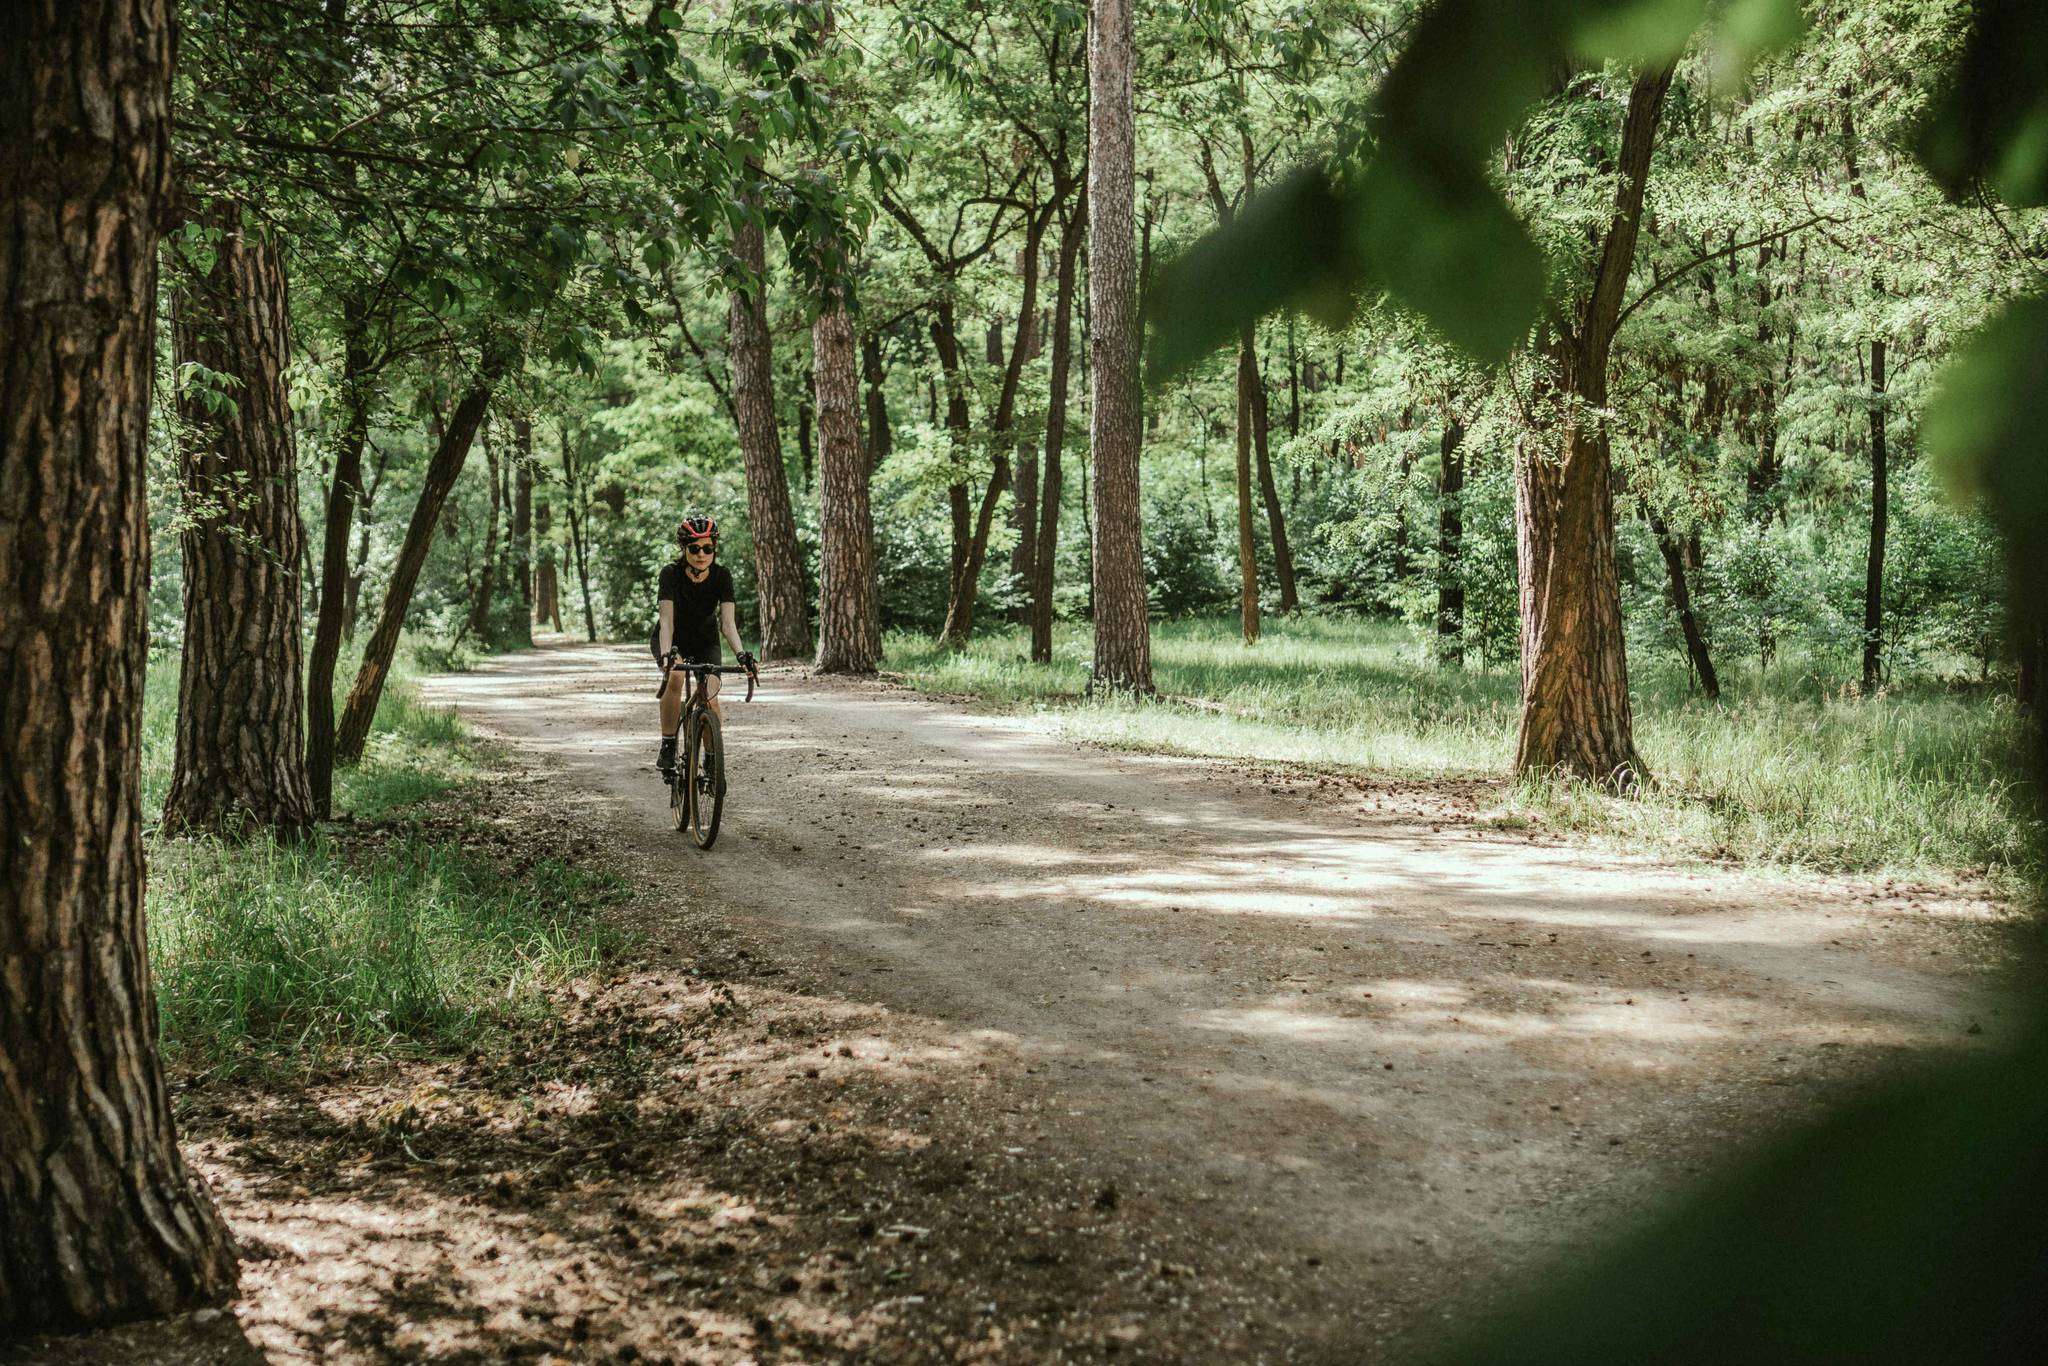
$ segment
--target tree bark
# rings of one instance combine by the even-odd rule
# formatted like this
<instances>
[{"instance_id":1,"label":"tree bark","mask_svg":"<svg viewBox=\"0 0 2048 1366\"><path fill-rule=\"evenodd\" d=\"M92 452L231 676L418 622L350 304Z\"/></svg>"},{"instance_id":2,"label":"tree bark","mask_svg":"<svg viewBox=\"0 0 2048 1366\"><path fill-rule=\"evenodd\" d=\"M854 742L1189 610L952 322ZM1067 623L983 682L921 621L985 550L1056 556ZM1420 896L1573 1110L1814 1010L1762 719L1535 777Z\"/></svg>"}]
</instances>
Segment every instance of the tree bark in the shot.
<instances>
[{"instance_id":1,"label":"tree bark","mask_svg":"<svg viewBox=\"0 0 2048 1366\"><path fill-rule=\"evenodd\" d=\"M811 655L807 592L774 408L772 348L766 309L766 263L763 229L751 220L735 232L734 253L750 273L749 287L730 292L728 316L736 422L745 472L758 594L761 657L770 660L801 659Z\"/></svg>"},{"instance_id":2,"label":"tree bark","mask_svg":"<svg viewBox=\"0 0 2048 1366\"><path fill-rule=\"evenodd\" d=\"M1092 394L1091 429L1094 470L1093 580L1095 644L1089 691L1154 692L1143 557L1139 459L1142 438L1138 363L1141 337L1136 307L1134 244L1135 135L1133 101L1134 32L1132 0L1092 0L1089 42L1090 117L1089 126L1089 312Z\"/></svg>"},{"instance_id":3,"label":"tree bark","mask_svg":"<svg viewBox=\"0 0 2048 1366\"><path fill-rule=\"evenodd\" d=\"M1440 447L1438 558L1437 655L1443 666L1464 669L1464 622L1465 594L1462 561L1462 508L1465 477L1464 428L1458 417L1447 417Z\"/></svg>"},{"instance_id":4,"label":"tree bark","mask_svg":"<svg viewBox=\"0 0 2048 1366\"><path fill-rule=\"evenodd\" d=\"M173 775L161 818L165 833L232 832L251 825L291 833L311 824L317 810L306 775L301 685L301 528L297 497L295 433L283 376L291 353L284 263L276 247L248 235L232 210L212 221L220 231L211 268L179 290L174 303L175 359L234 379L232 410L211 410L194 395L179 400L180 416L192 435L178 462L187 523L181 534L185 640L182 654Z\"/></svg>"},{"instance_id":5,"label":"tree bark","mask_svg":"<svg viewBox=\"0 0 2048 1366\"><path fill-rule=\"evenodd\" d=\"M855 340L844 293L834 288L813 327L814 379L821 449L820 507L821 551L820 639L816 667L822 673L870 674L876 670L881 658L879 607L868 484L868 468L860 446L858 419L859 390Z\"/></svg>"},{"instance_id":6,"label":"tree bark","mask_svg":"<svg viewBox=\"0 0 2048 1366\"><path fill-rule=\"evenodd\" d=\"M1041 494L1038 500L1039 525L1034 542L1031 601L1031 659L1041 663L1051 663L1057 545L1063 486L1062 459L1067 418L1069 380L1072 358L1072 315L1076 285L1078 252L1086 232L1087 204L1085 192L1071 217L1063 223L1056 282L1049 371L1049 385Z\"/></svg>"},{"instance_id":7,"label":"tree bark","mask_svg":"<svg viewBox=\"0 0 2048 1366\"><path fill-rule=\"evenodd\" d=\"M343 308L343 366L339 389L343 411L326 505L320 587L315 631L306 678L306 771L316 817L325 819L331 816L334 727L333 681L347 617L360 582L349 570L348 541L362 482L362 456L368 433L371 398L367 383L369 360L361 305L349 300Z\"/></svg>"},{"instance_id":8,"label":"tree bark","mask_svg":"<svg viewBox=\"0 0 2048 1366\"><path fill-rule=\"evenodd\" d=\"M1882 620L1884 568L1888 513L1888 480L1886 438L1886 341L1875 338L1870 346L1870 425L1872 488L1866 567L1862 685L1865 696L1875 692L1882 679Z\"/></svg>"},{"instance_id":9,"label":"tree bark","mask_svg":"<svg viewBox=\"0 0 2048 1366\"><path fill-rule=\"evenodd\" d=\"M147 626L148 538L145 465L155 344L158 230L169 195L169 104L174 22L166 0L83 0L15 8L0 53L0 497L0 905L0 1336L118 1322L221 1301L234 1292L238 1273L229 1233L180 1156L161 1062L144 930L140 736Z\"/></svg>"},{"instance_id":10,"label":"tree bark","mask_svg":"<svg viewBox=\"0 0 2048 1366\"><path fill-rule=\"evenodd\" d=\"M1037 450L1033 441L1020 442L1017 456L1012 509L1017 539L1011 558L1011 578L1022 590L1011 613L1011 619L1018 624L1028 625L1031 616L1028 589L1036 563L1037 503L1040 476Z\"/></svg>"},{"instance_id":11,"label":"tree bark","mask_svg":"<svg viewBox=\"0 0 2048 1366\"><path fill-rule=\"evenodd\" d=\"M532 465L532 428L530 419L523 415L513 420L514 452L514 484L509 566L518 586L522 612L515 636L508 643L524 647L531 646L535 587L531 547L533 478Z\"/></svg>"},{"instance_id":12,"label":"tree bark","mask_svg":"<svg viewBox=\"0 0 2048 1366\"><path fill-rule=\"evenodd\" d=\"M1521 443L1516 459L1516 515L1521 636L1522 698L1514 766L1517 773L1563 773L1631 792L1648 776L1634 745L1615 548L1611 458L1606 430L1597 414L1606 407L1608 360L1635 249L1657 126L1674 68L1666 66L1635 79L1624 118L1614 209L1588 293L1572 319L1555 323L1537 407L1558 410L1557 428Z\"/></svg>"},{"instance_id":13,"label":"tree bark","mask_svg":"<svg viewBox=\"0 0 2048 1366\"><path fill-rule=\"evenodd\" d=\"M399 555L393 565L382 607L337 726L336 760L351 765L360 760L395 651L418 575L423 565L443 506L463 467L489 401L495 376L486 372L460 401L442 436L431 461Z\"/></svg>"},{"instance_id":14,"label":"tree bark","mask_svg":"<svg viewBox=\"0 0 2048 1366\"><path fill-rule=\"evenodd\" d=\"M1252 389L1255 383L1256 358L1250 341L1251 329L1249 323L1242 329L1236 376L1235 475L1237 539L1240 580L1241 631L1246 644L1255 644L1260 634L1259 593L1252 497L1252 438L1253 410Z\"/></svg>"}]
</instances>

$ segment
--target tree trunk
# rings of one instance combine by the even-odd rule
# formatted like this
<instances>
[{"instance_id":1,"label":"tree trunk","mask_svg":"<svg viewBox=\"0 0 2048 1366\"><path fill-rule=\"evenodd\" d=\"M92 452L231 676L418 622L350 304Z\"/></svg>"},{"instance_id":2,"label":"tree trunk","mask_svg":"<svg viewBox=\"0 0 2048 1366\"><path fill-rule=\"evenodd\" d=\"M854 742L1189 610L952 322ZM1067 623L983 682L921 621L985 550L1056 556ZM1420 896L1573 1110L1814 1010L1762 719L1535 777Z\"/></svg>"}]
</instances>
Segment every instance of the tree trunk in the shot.
<instances>
[{"instance_id":1,"label":"tree trunk","mask_svg":"<svg viewBox=\"0 0 2048 1366\"><path fill-rule=\"evenodd\" d=\"M303 536L297 500L295 433L283 376L290 354L289 315L283 259L275 247L247 235L234 214L215 222L221 230L210 271L189 281L174 300L175 359L236 379L233 410L212 411L194 396L180 399L179 414L191 433L178 461L187 524L181 534L185 639L182 654L173 775L161 819L166 833L232 832L250 825L291 833L311 824L317 811L306 774L301 685L301 556Z\"/></svg>"},{"instance_id":2,"label":"tree trunk","mask_svg":"<svg viewBox=\"0 0 2048 1366\"><path fill-rule=\"evenodd\" d=\"M1459 419L1451 415L1446 421L1440 447L1438 561L1437 656L1443 665L1462 670L1464 665L1464 622L1465 594L1462 563L1462 507L1465 470L1463 447L1464 429Z\"/></svg>"},{"instance_id":3,"label":"tree trunk","mask_svg":"<svg viewBox=\"0 0 2048 1366\"><path fill-rule=\"evenodd\" d=\"M737 288L730 293L728 315L736 422L745 472L758 594L761 657L768 660L807 659L811 649L807 594L774 408L772 348L766 309L766 261L762 227L751 220L735 232L734 251L752 275L751 290Z\"/></svg>"},{"instance_id":4,"label":"tree trunk","mask_svg":"<svg viewBox=\"0 0 2048 1366\"><path fill-rule=\"evenodd\" d=\"M1134 249L1133 0L1092 0L1089 42L1090 115L1089 197L1090 229L1089 311L1094 487L1093 570L1095 645L1089 691L1153 692L1140 496L1139 320L1136 309Z\"/></svg>"},{"instance_id":5,"label":"tree trunk","mask_svg":"<svg viewBox=\"0 0 2048 1366\"><path fill-rule=\"evenodd\" d=\"M1087 206L1085 192L1074 214L1063 223L1056 282L1049 371L1049 387L1043 465L1043 488L1038 502L1039 522L1034 544L1031 602L1031 659L1041 663L1051 663L1058 528L1063 492L1062 464L1072 352L1072 314L1076 284L1078 251L1086 231Z\"/></svg>"},{"instance_id":6,"label":"tree trunk","mask_svg":"<svg viewBox=\"0 0 2048 1366\"><path fill-rule=\"evenodd\" d=\"M881 659L879 606L866 461L860 447L858 420L859 388L854 335L844 293L833 290L813 327L814 380L822 455L820 489L821 564L820 639L816 667L821 673L874 673Z\"/></svg>"},{"instance_id":7,"label":"tree trunk","mask_svg":"<svg viewBox=\"0 0 2048 1366\"><path fill-rule=\"evenodd\" d=\"M1014 424L1016 398L1026 357L1030 354L1036 317L1041 243L1056 206L1048 204L1029 216L1022 256L1022 298L1003 385L990 419L992 467L963 554L958 555L940 642L950 648L962 648L970 638L978 597L979 579L985 560L995 510L1010 482L1011 468L1004 442ZM990 330L989 344L992 358L1000 359L1000 328Z\"/></svg>"},{"instance_id":8,"label":"tree trunk","mask_svg":"<svg viewBox=\"0 0 2048 1366\"><path fill-rule=\"evenodd\" d=\"M797 439L799 448L801 479L807 493L813 488L815 477L815 461L813 437L813 407L810 400L800 398L797 409Z\"/></svg>"},{"instance_id":9,"label":"tree trunk","mask_svg":"<svg viewBox=\"0 0 2048 1366\"><path fill-rule=\"evenodd\" d=\"M336 760L351 765L360 760L395 651L418 575L423 565L443 506L463 467L489 401L495 376L487 372L461 400L440 440L431 461L401 549L393 566L380 613L337 727Z\"/></svg>"},{"instance_id":10,"label":"tree trunk","mask_svg":"<svg viewBox=\"0 0 2048 1366\"><path fill-rule=\"evenodd\" d=\"M231 1296L238 1276L229 1233L181 1158L157 1046L156 1012L145 944L140 760L149 555L145 468L152 377L159 224L168 198L169 101L174 23L164 0L80 0L74 4L15 7L0 55L0 393L5 473L0 486L0 844L0 1337L171 1313Z\"/></svg>"},{"instance_id":11,"label":"tree trunk","mask_svg":"<svg viewBox=\"0 0 2048 1366\"><path fill-rule=\"evenodd\" d=\"M1879 339L1871 341L1870 385L1871 389L1870 418L1872 493L1866 567L1862 685L1865 696L1875 693L1882 677L1882 615L1884 564L1888 514L1888 478L1886 444L1886 341Z\"/></svg>"},{"instance_id":12,"label":"tree trunk","mask_svg":"<svg viewBox=\"0 0 2048 1366\"><path fill-rule=\"evenodd\" d=\"M536 621L547 624L551 631L560 634L563 629L560 612L560 591L556 557L556 546L552 538L552 502L544 492L536 500L534 514L534 535L536 543Z\"/></svg>"},{"instance_id":13,"label":"tree trunk","mask_svg":"<svg viewBox=\"0 0 2048 1366\"><path fill-rule=\"evenodd\" d=\"M388 465L388 450L372 443L375 456L370 475L362 490L361 503L356 519L359 528L357 545L348 576L347 590L343 608L342 630L344 642L352 642L358 622L360 593L367 566L372 517L377 499Z\"/></svg>"},{"instance_id":14,"label":"tree trunk","mask_svg":"<svg viewBox=\"0 0 2048 1366\"><path fill-rule=\"evenodd\" d=\"M1036 561L1037 499L1040 475L1037 450L1033 442L1026 440L1020 444L1017 457L1012 508L1017 540L1011 559L1011 579L1021 590L1010 617L1015 623L1029 625L1030 605L1028 591Z\"/></svg>"},{"instance_id":15,"label":"tree trunk","mask_svg":"<svg viewBox=\"0 0 2048 1366\"><path fill-rule=\"evenodd\" d=\"M497 441L485 435L481 439L487 461L488 481L488 506L481 572L473 594L470 614L464 629L465 633L487 647L492 644L491 617L492 601L496 584L496 570L498 554L498 529L501 511L500 486L500 459Z\"/></svg>"},{"instance_id":16,"label":"tree trunk","mask_svg":"<svg viewBox=\"0 0 2048 1366\"><path fill-rule=\"evenodd\" d=\"M512 502L511 551L509 567L519 587L521 615L515 636L508 643L524 647L531 646L535 587L531 547L533 478L532 463L532 428L530 419L523 415L513 420L514 448L514 493Z\"/></svg>"},{"instance_id":17,"label":"tree trunk","mask_svg":"<svg viewBox=\"0 0 2048 1366\"><path fill-rule=\"evenodd\" d=\"M871 470L878 468L893 450L893 438L889 421L884 385L886 375L879 338L870 332L861 338L861 353L865 391L868 449Z\"/></svg>"},{"instance_id":18,"label":"tree trunk","mask_svg":"<svg viewBox=\"0 0 2048 1366\"><path fill-rule=\"evenodd\" d=\"M1253 389L1255 382L1256 358L1250 342L1251 326L1245 325L1241 337L1236 376L1235 471L1237 542L1240 578L1241 631L1246 644L1256 643L1260 633L1259 593L1252 497L1252 459Z\"/></svg>"},{"instance_id":19,"label":"tree trunk","mask_svg":"<svg viewBox=\"0 0 2048 1366\"><path fill-rule=\"evenodd\" d=\"M1666 566L1673 602L1687 651L1689 663L1700 684L1704 696L1710 701L1718 701L1720 696L1718 677L1691 598L1687 558L1684 546L1672 533L1668 525L1652 505L1644 499L1643 508Z\"/></svg>"},{"instance_id":20,"label":"tree trunk","mask_svg":"<svg viewBox=\"0 0 2048 1366\"><path fill-rule=\"evenodd\" d=\"M1278 492L1270 456L1270 419L1266 384L1254 352L1252 372L1252 431L1257 473L1266 512L1275 568L1280 590L1278 609L1284 615L1298 611L1299 605L1293 559L1285 525L1285 515Z\"/></svg>"},{"instance_id":21,"label":"tree trunk","mask_svg":"<svg viewBox=\"0 0 2048 1366\"><path fill-rule=\"evenodd\" d=\"M320 589L315 630L306 679L306 771L316 816L323 820L331 816L334 727L333 680L345 626L359 585L359 576L350 574L348 544L357 500L361 493L363 452L368 433L371 396L366 382L369 363L361 306L351 301L344 304L344 352L340 391L343 413L326 505Z\"/></svg>"},{"instance_id":22,"label":"tree trunk","mask_svg":"<svg viewBox=\"0 0 2048 1366\"><path fill-rule=\"evenodd\" d=\"M1548 372L1540 383L1553 390L1538 410L1557 404L1561 428L1524 442L1516 453L1516 510L1522 677L1520 720L1514 764L1517 773L1564 773L1630 792L1648 777L1634 746L1615 547L1611 462L1607 434L1597 414L1606 407L1608 359L1633 258L1656 128L1674 70L1669 65L1638 77L1631 90L1622 132L1615 205L1589 292L1573 319L1545 347Z\"/></svg>"},{"instance_id":23,"label":"tree trunk","mask_svg":"<svg viewBox=\"0 0 2048 1366\"><path fill-rule=\"evenodd\" d=\"M562 458L572 553L577 572L588 640L594 644L598 638L595 623L583 532L585 503L582 487L577 476L568 428L565 422L562 428Z\"/></svg>"}]
</instances>

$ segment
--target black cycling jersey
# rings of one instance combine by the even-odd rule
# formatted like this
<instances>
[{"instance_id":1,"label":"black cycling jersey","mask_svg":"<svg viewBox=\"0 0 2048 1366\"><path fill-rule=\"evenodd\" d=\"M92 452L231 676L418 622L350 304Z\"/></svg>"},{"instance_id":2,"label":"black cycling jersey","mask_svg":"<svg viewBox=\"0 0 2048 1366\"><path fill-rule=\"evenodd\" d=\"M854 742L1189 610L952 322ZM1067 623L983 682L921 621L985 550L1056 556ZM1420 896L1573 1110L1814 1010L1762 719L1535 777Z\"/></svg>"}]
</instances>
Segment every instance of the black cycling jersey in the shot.
<instances>
[{"instance_id":1,"label":"black cycling jersey","mask_svg":"<svg viewBox=\"0 0 2048 1366\"><path fill-rule=\"evenodd\" d=\"M732 577L724 566L714 562L704 581L692 581L681 561L667 563L660 573L658 600L674 603L674 647L682 658L693 662L722 664L721 637L718 621L720 604L736 602ZM659 656L659 618L658 613L650 639L650 650Z\"/></svg>"}]
</instances>

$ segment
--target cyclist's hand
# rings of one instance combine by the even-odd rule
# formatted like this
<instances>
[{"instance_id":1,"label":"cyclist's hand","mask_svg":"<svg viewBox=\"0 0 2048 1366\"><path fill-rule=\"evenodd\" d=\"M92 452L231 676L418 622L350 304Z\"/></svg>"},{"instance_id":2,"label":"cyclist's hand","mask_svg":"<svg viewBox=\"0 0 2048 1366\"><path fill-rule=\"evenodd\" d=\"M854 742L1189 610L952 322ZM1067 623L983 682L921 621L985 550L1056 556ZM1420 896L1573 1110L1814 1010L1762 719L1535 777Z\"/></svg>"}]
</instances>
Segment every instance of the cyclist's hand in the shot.
<instances>
[{"instance_id":1,"label":"cyclist's hand","mask_svg":"<svg viewBox=\"0 0 2048 1366\"><path fill-rule=\"evenodd\" d=\"M746 651L740 651L737 657L739 663L751 673L757 671L758 661L753 653Z\"/></svg>"}]
</instances>

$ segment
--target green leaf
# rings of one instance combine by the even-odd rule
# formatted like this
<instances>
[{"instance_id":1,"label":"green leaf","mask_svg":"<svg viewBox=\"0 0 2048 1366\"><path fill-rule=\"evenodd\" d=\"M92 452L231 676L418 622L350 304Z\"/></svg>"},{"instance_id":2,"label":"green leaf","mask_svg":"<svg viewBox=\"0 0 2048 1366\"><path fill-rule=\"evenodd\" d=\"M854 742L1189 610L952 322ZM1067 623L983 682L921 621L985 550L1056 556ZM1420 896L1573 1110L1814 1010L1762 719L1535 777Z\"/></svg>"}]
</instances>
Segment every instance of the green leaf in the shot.
<instances>
[{"instance_id":1,"label":"green leaf","mask_svg":"<svg viewBox=\"0 0 2048 1366\"><path fill-rule=\"evenodd\" d=\"M1348 315L1351 294L1360 281L1356 234L1350 223L1350 209L1338 199L1325 171L1306 167L1254 196L1233 222L1207 235L1158 270L1144 305L1148 331L1147 379L1157 386L1237 334L1242 321L1289 304L1310 309L1337 322Z\"/></svg>"},{"instance_id":2,"label":"green leaf","mask_svg":"<svg viewBox=\"0 0 2048 1366\"><path fill-rule=\"evenodd\" d=\"M1986 180L2011 204L2030 206L2048 203L2048 8L2034 0L1984 0L1974 7L1977 19L1950 87L1931 110L1919 133L1917 152L1929 171L1953 195L1965 195L1976 180Z\"/></svg>"},{"instance_id":3,"label":"green leaf","mask_svg":"<svg viewBox=\"0 0 2048 1366\"><path fill-rule=\"evenodd\" d=\"M1974 336L1948 364L1922 420L1921 436L1947 486L1960 496L1978 499L2014 539L2016 553L2048 566L2048 385L2048 299L2033 297L2011 305Z\"/></svg>"},{"instance_id":4,"label":"green leaf","mask_svg":"<svg viewBox=\"0 0 2048 1366\"><path fill-rule=\"evenodd\" d=\"M1705 0L1608 0L1577 5L1580 15L1571 35L1573 51L1592 62L1614 61L1632 65L1670 61L1680 53L1705 16Z\"/></svg>"}]
</instances>

